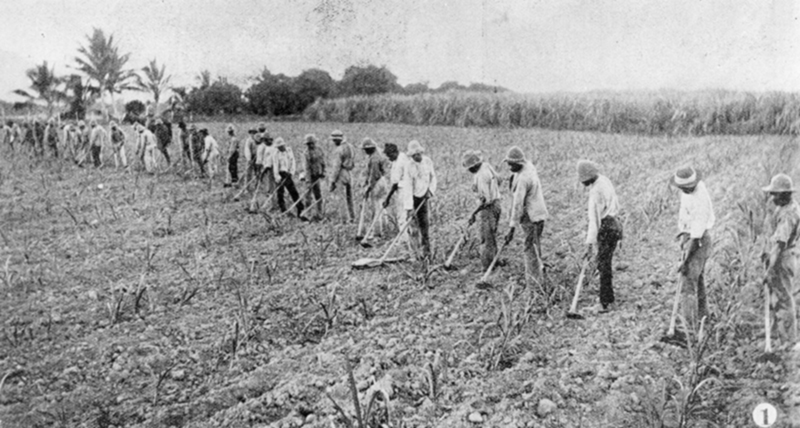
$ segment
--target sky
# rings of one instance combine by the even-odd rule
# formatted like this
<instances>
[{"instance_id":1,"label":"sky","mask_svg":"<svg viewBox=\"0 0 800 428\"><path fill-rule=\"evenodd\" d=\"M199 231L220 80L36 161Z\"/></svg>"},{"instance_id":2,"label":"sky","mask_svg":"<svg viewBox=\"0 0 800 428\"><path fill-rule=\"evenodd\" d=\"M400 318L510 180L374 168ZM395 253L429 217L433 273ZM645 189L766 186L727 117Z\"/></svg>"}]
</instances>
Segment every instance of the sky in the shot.
<instances>
[{"instance_id":1,"label":"sky","mask_svg":"<svg viewBox=\"0 0 800 428\"><path fill-rule=\"evenodd\" d=\"M442 1L424 0L96 0L26 0L5 3L0 16L0 99L18 100L10 91L29 86L24 70L44 61L55 65L57 73L70 73L78 49L96 26L113 35L122 52L131 52L129 66L138 70L154 58L165 64L175 86L192 85L197 74L204 69L246 88L263 68L293 76L308 68L322 68L338 80L349 65L386 65L403 83L428 82L433 88L445 81L498 85L520 92L576 92L600 90L721 89L756 91L800 91L800 2L793 0L471 0Z\"/></svg>"}]
</instances>

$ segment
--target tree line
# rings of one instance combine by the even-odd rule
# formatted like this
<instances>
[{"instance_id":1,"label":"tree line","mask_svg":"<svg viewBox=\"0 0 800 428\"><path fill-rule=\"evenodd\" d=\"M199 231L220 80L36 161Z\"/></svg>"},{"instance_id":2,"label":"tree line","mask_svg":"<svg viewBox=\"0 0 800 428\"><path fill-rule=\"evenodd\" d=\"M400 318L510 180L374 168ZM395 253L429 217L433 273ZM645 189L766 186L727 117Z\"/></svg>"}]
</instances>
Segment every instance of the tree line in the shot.
<instances>
[{"instance_id":1,"label":"tree line","mask_svg":"<svg viewBox=\"0 0 800 428\"><path fill-rule=\"evenodd\" d=\"M62 76L56 75L54 68L46 60L25 72L31 84L28 89L19 89L13 92L26 98L28 102L15 104L15 108L30 108L36 102L44 103L48 117L58 110L63 117L81 119L99 100L105 117L121 117L116 107L115 96L125 91L140 91L150 93L155 106L159 106L163 94L168 90L173 94L166 101L166 110L206 115L247 113L262 116L300 115L305 109L319 99L393 93L406 95L463 90L477 92L506 92L505 88L475 83L466 86L454 81L446 82L432 89L427 82L399 85L397 76L384 66L366 65L348 67L340 81L333 79L328 72L317 68L308 69L293 77L282 74L273 74L266 67L252 79L252 84L244 90L223 76L213 79L209 70L203 70L197 75L193 86L171 86L171 77L166 71L166 66L153 59L144 67L138 70L131 69L128 65L131 53L122 53L112 34L108 36L102 29L94 28L92 34L86 36L85 44L80 45L71 68L75 72ZM135 99L125 105L125 116L134 118L145 113L145 104Z\"/></svg>"}]
</instances>

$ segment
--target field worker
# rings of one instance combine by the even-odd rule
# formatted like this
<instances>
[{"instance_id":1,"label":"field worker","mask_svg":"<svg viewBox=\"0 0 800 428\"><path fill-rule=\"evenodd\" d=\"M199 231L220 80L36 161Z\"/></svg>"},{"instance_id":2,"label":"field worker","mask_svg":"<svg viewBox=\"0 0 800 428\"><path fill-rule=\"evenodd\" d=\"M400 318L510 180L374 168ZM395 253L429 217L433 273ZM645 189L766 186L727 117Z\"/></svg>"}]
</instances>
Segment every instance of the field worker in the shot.
<instances>
[{"instance_id":1,"label":"field worker","mask_svg":"<svg viewBox=\"0 0 800 428\"><path fill-rule=\"evenodd\" d=\"M190 145L192 152L193 158L199 169L201 177L206 177L206 171L205 164L203 160L203 155L205 147L205 143L204 138L198 130L195 124L191 124L190 127Z\"/></svg>"},{"instance_id":2,"label":"field worker","mask_svg":"<svg viewBox=\"0 0 800 428\"><path fill-rule=\"evenodd\" d=\"M120 164L123 168L127 168L127 160L125 148L125 135L114 120L110 124L111 134L112 152L115 168L120 168Z\"/></svg>"},{"instance_id":3,"label":"field worker","mask_svg":"<svg viewBox=\"0 0 800 428\"><path fill-rule=\"evenodd\" d=\"M316 202L316 214L315 218L318 220L323 218L324 211L321 190L321 183L324 179L326 170L325 156L321 149L317 145L318 141L316 136L312 134L305 135L305 142L307 149L305 156L306 179L308 180L309 190L306 194L311 194Z\"/></svg>"},{"instance_id":4,"label":"field worker","mask_svg":"<svg viewBox=\"0 0 800 428\"><path fill-rule=\"evenodd\" d=\"M784 174L777 174L771 180L770 185L762 189L769 194L776 208L769 217L768 222L772 235L770 239L770 252L766 255L768 276L770 312L772 316L770 326L784 344L794 344L797 339L797 325L796 292L793 283L797 262L797 246L800 224L800 205L793 199L792 194L796 190L790 177Z\"/></svg>"},{"instance_id":5,"label":"field worker","mask_svg":"<svg viewBox=\"0 0 800 428\"><path fill-rule=\"evenodd\" d=\"M263 168L261 180L266 182L266 186L267 192L271 193L275 192L277 185L277 181L275 178L275 161L278 150L273 144L274 141L270 134L265 130L259 134L263 141L263 146L260 153ZM277 202L276 198L272 198L272 211L279 209L279 205ZM291 148L287 150L291 152ZM294 158L292 152L292 158Z\"/></svg>"},{"instance_id":6,"label":"field worker","mask_svg":"<svg viewBox=\"0 0 800 428\"><path fill-rule=\"evenodd\" d=\"M93 162L96 169L102 166L101 154L103 146L107 144L108 139L108 135L106 131L102 126L98 126L97 121L93 120L90 123L91 131L90 135L91 151Z\"/></svg>"},{"instance_id":7,"label":"field worker","mask_svg":"<svg viewBox=\"0 0 800 428\"><path fill-rule=\"evenodd\" d=\"M480 151L476 150L464 153L463 165L473 176L473 183L472 190L477 193L479 200L479 206L469 220L469 225L476 221L476 214L480 217L479 227L481 242L481 263L484 271L488 269L497 252L496 234L501 212L501 207L498 175L492 166L488 163L483 161Z\"/></svg>"},{"instance_id":8,"label":"field worker","mask_svg":"<svg viewBox=\"0 0 800 428\"><path fill-rule=\"evenodd\" d=\"M577 169L578 180L589 190L588 201L588 230L585 242L587 246L584 258L590 260L596 248L597 252L596 260L600 278L600 302L603 312L608 311L615 300L612 279L612 260L617 244L622 238L622 228L616 217L619 213L619 205L614 186L606 176L600 173L598 164L588 160L578 160Z\"/></svg>"},{"instance_id":9,"label":"field worker","mask_svg":"<svg viewBox=\"0 0 800 428\"><path fill-rule=\"evenodd\" d=\"M400 233L403 226L409 219L413 205L413 195L412 182L410 168L410 160L406 154L400 152L395 144L387 143L384 148L384 153L392 163L392 167L390 173L390 180L391 186L389 191L383 204L383 208L388 208L392 197L396 192L399 195L395 201L396 207L396 220L398 228L398 233ZM409 251L413 251L408 236L408 230L401 233L398 237L398 242L405 242Z\"/></svg>"},{"instance_id":10,"label":"field worker","mask_svg":"<svg viewBox=\"0 0 800 428\"><path fill-rule=\"evenodd\" d=\"M437 185L437 181L432 160L427 156L423 155L424 149L420 143L416 139L408 143L407 154L412 159L409 169L412 181L413 197L413 208L416 212L416 223L420 235L423 252L423 257L429 260L431 255L430 236L430 216L429 201L433 196L436 191Z\"/></svg>"},{"instance_id":11,"label":"field worker","mask_svg":"<svg viewBox=\"0 0 800 428\"><path fill-rule=\"evenodd\" d=\"M138 131L139 137L139 146L138 151L140 152L140 156L143 161L145 169L148 173L154 173L156 168L156 157L157 144L155 135L143 125L137 123L134 128L134 129Z\"/></svg>"},{"instance_id":12,"label":"field worker","mask_svg":"<svg viewBox=\"0 0 800 428\"><path fill-rule=\"evenodd\" d=\"M59 158L58 152L59 138L56 122L54 118L49 118L47 124L44 134L45 141L45 145L51 149L54 158Z\"/></svg>"},{"instance_id":13,"label":"field worker","mask_svg":"<svg viewBox=\"0 0 800 428\"><path fill-rule=\"evenodd\" d=\"M391 167L391 165L386 158L377 151L377 147L373 140L369 138L365 138L362 142L361 146L368 158L364 186L364 203L370 201L373 208L372 220L377 222L377 235L383 236L384 224L382 203L387 194L388 190L387 175ZM365 236L364 239L369 239L371 236ZM370 235L374 233L370 231Z\"/></svg>"},{"instance_id":14,"label":"field worker","mask_svg":"<svg viewBox=\"0 0 800 428\"><path fill-rule=\"evenodd\" d=\"M521 226L525 234L524 249L525 277L534 277L541 285L543 280L543 271L541 245L541 237L548 214L544 199L542 187L536 169L531 161L526 158L523 152L519 147L513 146L508 150L505 160L512 172L512 202L510 216L510 229L505 239L505 245L509 244L513 239L516 227Z\"/></svg>"},{"instance_id":15,"label":"field worker","mask_svg":"<svg viewBox=\"0 0 800 428\"><path fill-rule=\"evenodd\" d=\"M22 129L18 122L14 122L12 126L12 133L10 143L13 149L14 144L17 144L18 148L21 144L22 138Z\"/></svg>"},{"instance_id":16,"label":"field worker","mask_svg":"<svg viewBox=\"0 0 800 428\"><path fill-rule=\"evenodd\" d=\"M13 123L12 121L7 121L3 126L3 144L9 146L13 152L13 142L14 144L13 135L13 131L12 127Z\"/></svg>"},{"instance_id":17,"label":"field worker","mask_svg":"<svg viewBox=\"0 0 800 428\"><path fill-rule=\"evenodd\" d=\"M209 178L213 179L216 173L219 161L220 152L218 143L209 133L207 128L202 128L199 134L203 137L204 147L202 155L203 164L205 165Z\"/></svg>"},{"instance_id":18,"label":"field worker","mask_svg":"<svg viewBox=\"0 0 800 428\"><path fill-rule=\"evenodd\" d=\"M715 222L715 218L711 199L704 183L700 178L700 173L691 167L679 168L673 178L672 184L681 190L678 227L679 231L677 236L681 243L681 247L684 252L684 258L678 270L681 275L681 304L684 318L692 330L696 332L700 320L708 314L703 274L706 262L711 251L712 242L710 232Z\"/></svg>"},{"instance_id":19,"label":"field worker","mask_svg":"<svg viewBox=\"0 0 800 428\"><path fill-rule=\"evenodd\" d=\"M351 171L354 167L354 159L355 153L352 145L344 139L343 131L333 130L330 137L335 147L333 154L331 182L330 189L331 194L335 191L337 184L341 184L344 187L347 207L350 222L353 222L355 218L353 205Z\"/></svg>"},{"instance_id":20,"label":"field worker","mask_svg":"<svg viewBox=\"0 0 800 428\"><path fill-rule=\"evenodd\" d=\"M247 170L245 176L245 184L249 183L256 176L256 151L257 145L255 137L257 130L253 128L248 130L248 135L243 143L245 160L247 165Z\"/></svg>"},{"instance_id":21,"label":"field worker","mask_svg":"<svg viewBox=\"0 0 800 428\"><path fill-rule=\"evenodd\" d=\"M230 123L226 128L229 139L228 148L228 154L227 158L228 162L228 171L230 180L230 184L226 185L229 187L238 183L238 172L239 150L240 141L235 134L235 127Z\"/></svg>"},{"instance_id":22,"label":"field worker","mask_svg":"<svg viewBox=\"0 0 800 428\"><path fill-rule=\"evenodd\" d=\"M191 149L187 127L185 122L181 121L178 123L179 135L179 139L181 143L182 153L182 160L184 167L188 164L191 164L192 157L191 154Z\"/></svg>"},{"instance_id":23,"label":"field worker","mask_svg":"<svg viewBox=\"0 0 800 428\"><path fill-rule=\"evenodd\" d=\"M34 122L33 130L34 142L34 153L40 156L44 156L44 137L45 125L40 122L37 118Z\"/></svg>"},{"instance_id":24,"label":"field worker","mask_svg":"<svg viewBox=\"0 0 800 428\"><path fill-rule=\"evenodd\" d=\"M283 139L279 137L274 141L275 147L275 152L272 169L275 182L278 183L277 192L278 205L279 205L281 212L286 212L286 207L284 197L284 190L288 191L289 194L296 206L297 213L299 218L304 221L309 221L302 214L304 207L303 201L299 201L300 197L297 191L294 183L293 176L296 171L296 161L293 153L291 149L287 147Z\"/></svg>"},{"instance_id":25,"label":"field worker","mask_svg":"<svg viewBox=\"0 0 800 428\"><path fill-rule=\"evenodd\" d=\"M151 131L155 134L158 145L158 149L167 161L168 166L171 166L171 160L168 151L168 147L172 141L172 135L171 124L165 124L161 118L156 118L154 122L153 128Z\"/></svg>"}]
</instances>

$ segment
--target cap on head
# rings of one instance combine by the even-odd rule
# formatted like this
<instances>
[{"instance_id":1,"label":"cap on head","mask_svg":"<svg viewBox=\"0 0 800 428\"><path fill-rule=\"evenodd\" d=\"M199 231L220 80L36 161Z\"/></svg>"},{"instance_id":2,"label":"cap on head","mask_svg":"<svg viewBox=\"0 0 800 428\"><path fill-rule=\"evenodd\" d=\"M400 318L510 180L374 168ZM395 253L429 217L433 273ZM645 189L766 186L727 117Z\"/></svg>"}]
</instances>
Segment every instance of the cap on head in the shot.
<instances>
[{"instance_id":1,"label":"cap on head","mask_svg":"<svg viewBox=\"0 0 800 428\"><path fill-rule=\"evenodd\" d=\"M274 140L274 143L276 148L283 147L286 145L284 140L282 137L278 137L278 138Z\"/></svg>"},{"instance_id":2,"label":"cap on head","mask_svg":"<svg viewBox=\"0 0 800 428\"><path fill-rule=\"evenodd\" d=\"M340 130L334 130L331 134L331 139L336 140L342 140L344 137L343 132Z\"/></svg>"},{"instance_id":3,"label":"cap on head","mask_svg":"<svg viewBox=\"0 0 800 428\"><path fill-rule=\"evenodd\" d=\"M250 134L256 134L257 132L257 130L255 129L249 129L248 132Z\"/></svg>"},{"instance_id":4,"label":"cap on head","mask_svg":"<svg viewBox=\"0 0 800 428\"><path fill-rule=\"evenodd\" d=\"M307 134L304 138L305 144L316 144L317 142L317 137L313 134Z\"/></svg>"},{"instance_id":5,"label":"cap on head","mask_svg":"<svg viewBox=\"0 0 800 428\"><path fill-rule=\"evenodd\" d=\"M374 149L376 148L376 144L374 142L371 138L364 138L361 145L362 149L366 150L367 149Z\"/></svg>"},{"instance_id":6,"label":"cap on head","mask_svg":"<svg viewBox=\"0 0 800 428\"><path fill-rule=\"evenodd\" d=\"M470 169L482 162L481 152L477 150L469 150L464 153L462 165L467 169Z\"/></svg>"},{"instance_id":7,"label":"cap on head","mask_svg":"<svg viewBox=\"0 0 800 428\"><path fill-rule=\"evenodd\" d=\"M579 160L577 163L577 167L578 181L582 183L597 177L599 173L599 165L594 162L587 160Z\"/></svg>"},{"instance_id":8,"label":"cap on head","mask_svg":"<svg viewBox=\"0 0 800 428\"><path fill-rule=\"evenodd\" d=\"M384 147L384 153L386 154L393 153L397 153L398 151L398 147L393 143L386 143Z\"/></svg>"},{"instance_id":9,"label":"cap on head","mask_svg":"<svg viewBox=\"0 0 800 428\"><path fill-rule=\"evenodd\" d=\"M700 172L689 166L678 169L673 177L671 184L679 188L686 189L690 189L695 187L700 180Z\"/></svg>"},{"instance_id":10,"label":"cap on head","mask_svg":"<svg viewBox=\"0 0 800 428\"><path fill-rule=\"evenodd\" d=\"M113 130L113 128L117 128L118 125L117 124L115 121L112 121L110 122L110 126Z\"/></svg>"},{"instance_id":11,"label":"cap on head","mask_svg":"<svg viewBox=\"0 0 800 428\"><path fill-rule=\"evenodd\" d=\"M416 140L413 140L409 142L407 149L407 154L410 156L423 153L424 149L420 143Z\"/></svg>"},{"instance_id":12,"label":"cap on head","mask_svg":"<svg viewBox=\"0 0 800 428\"><path fill-rule=\"evenodd\" d=\"M761 188L764 192L775 193L793 192L797 191L793 187L793 183L792 179L787 174L780 173L772 177L771 181L769 186Z\"/></svg>"},{"instance_id":13,"label":"cap on head","mask_svg":"<svg viewBox=\"0 0 800 428\"><path fill-rule=\"evenodd\" d=\"M231 133L235 132L235 128L233 124L228 124L226 127L226 132Z\"/></svg>"},{"instance_id":14,"label":"cap on head","mask_svg":"<svg viewBox=\"0 0 800 428\"><path fill-rule=\"evenodd\" d=\"M266 130L266 126L265 122L261 122L260 124L259 122L258 129L261 133L262 132Z\"/></svg>"},{"instance_id":15,"label":"cap on head","mask_svg":"<svg viewBox=\"0 0 800 428\"><path fill-rule=\"evenodd\" d=\"M97 124L96 120L91 120L90 122L90 126L93 127L97 126Z\"/></svg>"},{"instance_id":16,"label":"cap on head","mask_svg":"<svg viewBox=\"0 0 800 428\"><path fill-rule=\"evenodd\" d=\"M516 146L512 146L512 147L508 149L507 154L504 160L507 163L514 163L518 164L526 162L527 160L522 149Z\"/></svg>"},{"instance_id":17,"label":"cap on head","mask_svg":"<svg viewBox=\"0 0 800 428\"><path fill-rule=\"evenodd\" d=\"M196 130L197 128L198 127L194 124L190 124L189 127L190 130Z\"/></svg>"}]
</instances>

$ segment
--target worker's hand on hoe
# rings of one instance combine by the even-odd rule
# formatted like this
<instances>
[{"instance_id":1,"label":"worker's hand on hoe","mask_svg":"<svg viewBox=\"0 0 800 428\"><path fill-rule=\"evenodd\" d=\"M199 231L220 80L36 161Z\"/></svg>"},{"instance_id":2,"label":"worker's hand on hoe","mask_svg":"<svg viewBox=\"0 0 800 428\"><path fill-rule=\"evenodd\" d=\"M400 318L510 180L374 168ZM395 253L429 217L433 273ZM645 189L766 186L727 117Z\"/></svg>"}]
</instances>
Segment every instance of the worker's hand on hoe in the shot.
<instances>
[{"instance_id":1,"label":"worker's hand on hoe","mask_svg":"<svg viewBox=\"0 0 800 428\"><path fill-rule=\"evenodd\" d=\"M386 198L383 203L382 205L384 209L387 209L390 203L390 199L388 198Z\"/></svg>"},{"instance_id":2,"label":"worker's hand on hoe","mask_svg":"<svg viewBox=\"0 0 800 428\"><path fill-rule=\"evenodd\" d=\"M507 245L513 240L515 228L512 227L509 231L505 238L505 245Z\"/></svg>"},{"instance_id":3,"label":"worker's hand on hoe","mask_svg":"<svg viewBox=\"0 0 800 428\"><path fill-rule=\"evenodd\" d=\"M686 244L689 240L690 238L689 234L685 232L681 232L676 235L675 240L680 243L681 248L684 248Z\"/></svg>"}]
</instances>

